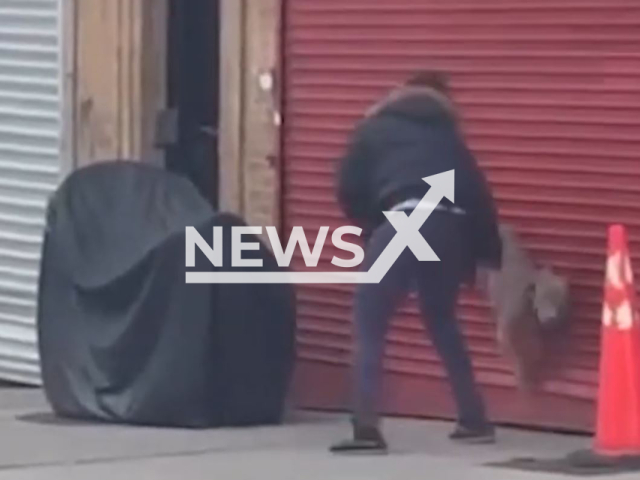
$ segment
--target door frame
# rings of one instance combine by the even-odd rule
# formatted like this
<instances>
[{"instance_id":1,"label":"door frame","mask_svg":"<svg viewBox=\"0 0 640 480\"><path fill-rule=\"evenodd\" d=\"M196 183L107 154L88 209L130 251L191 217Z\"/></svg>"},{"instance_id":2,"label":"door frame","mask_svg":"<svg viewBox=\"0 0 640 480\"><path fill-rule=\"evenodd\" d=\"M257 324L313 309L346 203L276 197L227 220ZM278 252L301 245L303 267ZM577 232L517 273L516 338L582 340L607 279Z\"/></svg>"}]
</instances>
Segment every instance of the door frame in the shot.
<instances>
[{"instance_id":1,"label":"door frame","mask_svg":"<svg viewBox=\"0 0 640 480\"><path fill-rule=\"evenodd\" d=\"M281 127L277 120L281 112L279 71L282 11L283 0L220 0L221 16L221 48L219 148L220 168L220 208L242 214L250 225L278 226L280 222L280 157ZM262 80L269 74L273 80L269 86Z\"/></svg>"},{"instance_id":2,"label":"door frame","mask_svg":"<svg viewBox=\"0 0 640 480\"><path fill-rule=\"evenodd\" d=\"M75 143L76 111L77 65L76 57L77 7L77 0L59 0L59 16L60 20L59 27L61 43L60 74L61 96L62 100L61 104L60 173L61 180L70 174L77 166L77 152Z\"/></svg>"}]
</instances>

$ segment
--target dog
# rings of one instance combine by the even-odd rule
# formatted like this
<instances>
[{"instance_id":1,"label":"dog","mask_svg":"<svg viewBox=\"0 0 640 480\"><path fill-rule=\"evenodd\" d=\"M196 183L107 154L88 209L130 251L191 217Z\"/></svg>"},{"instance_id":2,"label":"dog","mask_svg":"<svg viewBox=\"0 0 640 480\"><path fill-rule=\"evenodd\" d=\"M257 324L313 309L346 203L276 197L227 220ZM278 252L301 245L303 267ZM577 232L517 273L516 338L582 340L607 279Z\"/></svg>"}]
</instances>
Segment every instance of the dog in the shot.
<instances>
[{"instance_id":1,"label":"dog","mask_svg":"<svg viewBox=\"0 0 640 480\"><path fill-rule=\"evenodd\" d=\"M500 228L500 235L503 243L502 266L500 270L484 270L481 284L489 298L496 319L497 341L501 352L514 364L516 377L519 386L524 390L531 390L538 382L539 373L544 355L543 343L545 336L566 326L569 318L569 287L567 281L556 274L548 267L538 268L524 247L519 237L511 226L502 224Z\"/></svg>"}]
</instances>

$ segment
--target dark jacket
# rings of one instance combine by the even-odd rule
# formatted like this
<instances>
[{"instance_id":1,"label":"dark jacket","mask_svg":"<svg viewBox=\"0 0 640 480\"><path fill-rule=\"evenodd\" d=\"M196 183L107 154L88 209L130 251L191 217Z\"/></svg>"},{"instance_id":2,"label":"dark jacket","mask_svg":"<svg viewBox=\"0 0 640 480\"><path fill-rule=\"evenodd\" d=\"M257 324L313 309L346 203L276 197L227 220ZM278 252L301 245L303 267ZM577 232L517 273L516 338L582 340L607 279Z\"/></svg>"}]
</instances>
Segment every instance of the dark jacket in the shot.
<instances>
[{"instance_id":1,"label":"dark jacket","mask_svg":"<svg viewBox=\"0 0 640 480\"><path fill-rule=\"evenodd\" d=\"M453 107L445 97L430 89L412 87L398 91L373 108L355 130L340 167L338 186L338 201L343 211L351 221L365 230L365 235L384 221L383 211L408 198L422 198L430 188L422 178L455 169L455 187L456 205L467 211L466 222L470 268L473 272L478 264L492 268L499 268L501 260L501 247L496 210L488 183L459 131ZM448 200L443 199L442 204L450 204Z\"/></svg>"}]
</instances>

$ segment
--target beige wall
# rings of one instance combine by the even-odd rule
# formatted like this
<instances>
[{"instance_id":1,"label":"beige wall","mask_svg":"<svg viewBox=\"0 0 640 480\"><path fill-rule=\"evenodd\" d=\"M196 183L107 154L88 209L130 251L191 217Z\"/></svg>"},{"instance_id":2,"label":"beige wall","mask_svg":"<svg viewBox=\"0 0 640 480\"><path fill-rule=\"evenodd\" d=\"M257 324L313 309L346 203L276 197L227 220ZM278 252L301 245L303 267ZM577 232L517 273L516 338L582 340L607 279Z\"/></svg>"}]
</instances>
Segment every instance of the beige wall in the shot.
<instances>
[{"instance_id":1,"label":"beige wall","mask_svg":"<svg viewBox=\"0 0 640 480\"><path fill-rule=\"evenodd\" d=\"M74 140L77 165L81 166L98 161L115 158L137 159L159 153L153 150L154 125L156 112L164 106L165 82L157 80L164 70L166 0L75 0L75 73Z\"/></svg>"},{"instance_id":2,"label":"beige wall","mask_svg":"<svg viewBox=\"0 0 640 480\"><path fill-rule=\"evenodd\" d=\"M279 32L281 0L221 0L222 24L221 38L222 62L220 145L221 197L223 208L244 213L250 225L279 225L279 207L278 203L279 177L277 163L280 132L275 120L279 112L279 83L276 72L279 58ZM273 75L273 89L264 89L268 86L260 82L266 75Z\"/></svg>"},{"instance_id":3,"label":"beige wall","mask_svg":"<svg viewBox=\"0 0 640 480\"><path fill-rule=\"evenodd\" d=\"M153 146L156 113L163 108L165 100L165 77L167 0L68 0L75 2L75 72L74 145L79 166L107 159L152 157L159 161ZM277 69L281 0L221 0L221 56L220 183L222 208L243 214L251 225L277 225L279 220L277 159L280 132L277 125L279 80L275 74L273 89L265 89L259 80Z\"/></svg>"}]
</instances>

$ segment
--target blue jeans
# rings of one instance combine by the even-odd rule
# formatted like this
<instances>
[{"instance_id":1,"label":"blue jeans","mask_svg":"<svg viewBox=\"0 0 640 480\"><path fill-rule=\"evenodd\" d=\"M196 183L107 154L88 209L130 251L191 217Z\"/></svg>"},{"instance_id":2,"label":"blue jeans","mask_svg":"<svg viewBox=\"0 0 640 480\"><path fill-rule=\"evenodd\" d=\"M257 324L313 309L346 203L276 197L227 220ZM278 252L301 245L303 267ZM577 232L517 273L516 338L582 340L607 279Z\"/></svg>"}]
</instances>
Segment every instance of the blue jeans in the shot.
<instances>
[{"instance_id":1,"label":"blue jeans","mask_svg":"<svg viewBox=\"0 0 640 480\"><path fill-rule=\"evenodd\" d=\"M463 251L465 240L462 233L462 216L436 210L421 228L421 233L440 258L441 262L419 262L407 247L379 284L361 284L357 289L354 308L356 341L354 419L357 424L363 426L378 426L377 403L382 377L382 366L386 334L397 309L413 288L417 289L423 320L447 372L459 415L459 424L468 428L484 428L487 424L485 406L476 384L471 363L464 340L455 318L455 310L460 286L463 276ZM386 222L373 232L367 244L363 269L368 270L397 233L390 223Z\"/></svg>"}]
</instances>

